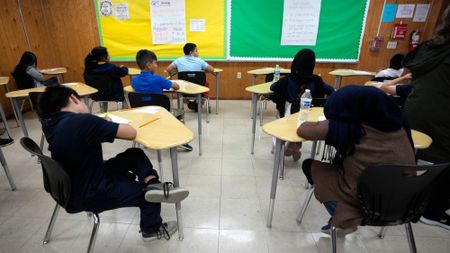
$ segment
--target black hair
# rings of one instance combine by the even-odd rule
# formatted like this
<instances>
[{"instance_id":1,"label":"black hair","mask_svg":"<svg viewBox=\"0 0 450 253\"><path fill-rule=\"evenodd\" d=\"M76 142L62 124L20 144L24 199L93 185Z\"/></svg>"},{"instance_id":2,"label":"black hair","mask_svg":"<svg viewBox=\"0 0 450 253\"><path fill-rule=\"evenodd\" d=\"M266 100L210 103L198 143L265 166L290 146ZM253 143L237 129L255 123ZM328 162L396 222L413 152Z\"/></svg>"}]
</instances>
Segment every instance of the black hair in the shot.
<instances>
[{"instance_id":1,"label":"black hair","mask_svg":"<svg viewBox=\"0 0 450 253\"><path fill-rule=\"evenodd\" d=\"M193 51L197 48L197 45L193 43L186 43L183 48L183 51L185 55L191 55L189 54Z\"/></svg>"},{"instance_id":2,"label":"black hair","mask_svg":"<svg viewBox=\"0 0 450 253\"><path fill-rule=\"evenodd\" d=\"M450 43L450 6L448 6L445 10L442 17L441 18L441 23L435 32L431 41L431 42L433 46L439 46Z\"/></svg>"},{"instance_id":3,"label":"black hair","mask_svg":"<svg viewBox=\"0 0 450 253\"><path fill-rule=\"evenodd\" d=\"M150 62L157 61L157 57L155 53L149 50L145 49L142 49L138 51L136 55L136 61L139 68L143 70L148 62Z\"/></svg>"},{"instance_id":4,"label":"black hair","mask_svg":"<svg viewBox=\"0 0 450 253\"><path fill-rule=\"evenodd\" d=\"M53 115L69 104L69 98L72 94L79 99L80 97L76 91L68 87L60 85L56 85L54 86L50 86L46 87L45 91L39 96L38 103L38 110L44 120L45 119L51 118Z\"/></svg>"},{"instance_id":5,"label":"black hair","mask_svg":"<svg viewBox=\"0 0 450 253\"><path fill-rule=\"evenodd\" d=\"M397 53L399 54L395 54L390 60L390 64L389 67L393 69L399 70L399 69L403 68L403 64L402 64L404 57L405 59L405 54L403 53Z\"/></svg>"},{"instance_id":6,"label":"black hair","mask_svg":"<svg viewBox=\"0 0 450 253\"><path fill-rule=\"evenodd\" d=\"M25 73L26 70L28 66L29 66L37 65L37 58L33 52L29 51L25 51L22 55L20 60L14 71L16 73Z\"/></svg>"},{"instance_id":7,"label":"black hair","mask_svg":"<svg viewBox=\"0 0 450 253\"><path fill-rule=\"evenodd\" d=\"M109 55L106 47L96 47L92 49L90 53L86 56L84 64L85 64L85 73L89 73L90 71L98 66L98 62L100 61L104 61L108 58L108 54Z\"/></svg>"}]
</instances>

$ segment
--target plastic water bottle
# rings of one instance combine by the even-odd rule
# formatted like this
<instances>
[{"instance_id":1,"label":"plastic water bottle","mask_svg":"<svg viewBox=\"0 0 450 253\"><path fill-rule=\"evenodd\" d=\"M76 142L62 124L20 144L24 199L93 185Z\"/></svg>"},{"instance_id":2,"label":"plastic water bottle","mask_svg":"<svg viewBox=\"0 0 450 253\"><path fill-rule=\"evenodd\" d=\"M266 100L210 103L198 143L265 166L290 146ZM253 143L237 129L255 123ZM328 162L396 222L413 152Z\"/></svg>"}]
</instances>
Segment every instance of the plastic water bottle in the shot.
<instances>
[{"instance_id":1,"label":"plastic water bottle","mask_svg":"<svg viewBox=\"0 0 450 253\"><path fill-rule=\"evenodd\" d=\"M279 65L276 65L274 72L274 75L273 82L277 82L280 78L280 70Z\"/></svg>"},{"instance_id":2,"label":"plastic water bottle","mask_svg":"<svg viewBox=\"0 0 450 253\"><path fill-rule=\"evenodd\" d=\"M300 99L300 109L298 118L297 122L297 126L299 126L308 119L309 109L311 108L312 104L312 97L309 89L306 89Z\"/></svg>"}]
</instances>

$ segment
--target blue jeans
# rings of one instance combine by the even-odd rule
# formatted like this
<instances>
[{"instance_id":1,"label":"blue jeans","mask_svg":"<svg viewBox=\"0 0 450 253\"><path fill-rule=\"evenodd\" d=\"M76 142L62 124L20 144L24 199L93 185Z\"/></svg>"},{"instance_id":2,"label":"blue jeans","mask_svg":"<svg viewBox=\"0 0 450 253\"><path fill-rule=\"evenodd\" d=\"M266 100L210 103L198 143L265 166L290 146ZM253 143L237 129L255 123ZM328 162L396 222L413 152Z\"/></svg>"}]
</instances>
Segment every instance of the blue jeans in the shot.
<instances>
[{"instance_id":1,"label":"blue jeans","mask_svg":"<svg viewBox=\"0 0 450 253\"><path fill-rule=\"evenodd\" d=\"M332 216L334 215L337 205L337 202L335 201L327 201L329 202L324 202L324 205L329 214Z\"/></svg>"}]
</instances>

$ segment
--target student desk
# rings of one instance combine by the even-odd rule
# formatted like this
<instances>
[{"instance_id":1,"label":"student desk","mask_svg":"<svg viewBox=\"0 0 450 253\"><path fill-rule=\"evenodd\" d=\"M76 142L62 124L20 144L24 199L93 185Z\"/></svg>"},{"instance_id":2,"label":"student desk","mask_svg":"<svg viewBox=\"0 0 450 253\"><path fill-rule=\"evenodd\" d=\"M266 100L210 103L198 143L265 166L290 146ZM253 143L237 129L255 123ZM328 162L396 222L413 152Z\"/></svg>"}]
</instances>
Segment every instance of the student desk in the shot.
<instances>
[{"instance_id":1,"label":"student desk","mask_svg":"<svg viewBox=\"0 0 450 253\"><path fill-rule=\"evenodd\" d=\"M182 80L172 80L176 82L180 85L180 89L175 91L178 95L178 104L179 108L181 108L182 98L182 94L195 95L196 95L197 101L201 101L201 97L202 93L208 92L210 88L203 86L199 85L189 82ZM201 103L197 103L198 109L198 127L199 149L199 154L201 157L202 153L202 122ZM134 89L130 86L126 86L124 89L125 92L134 92Z\"/></svg>"},{"instance_id":2,"label":"student desk","mask_svg":"<svg viewBox=\"0 0 450 253\"><path fill-rule=\"evenodd\" d=\"M296 131L297 129L297 123L298 113L296 113L268 123L263 126L263 131L268 134L276 138L275 153L270 198L269 209L267 220L267 225L268 229L272 226L272 222L276 192L281 159L283 154L281 154L282 147L286 141L291 142L301 142L306 140L297 135ZM418 131L412 130L412 138L416 149L423 149L429 147L432 141L430 137ZM318 121L320 117L324 115L323 111L323 107L312 107L307 120L313 122ZM310 154L315 154L316 145L314 143Z\"/></svg>"},{"instance_id":3,"label":"student desk","mask_svg":"<svg viewBox=\"0 0 450 253\"><path fill-rule=\"evenodd\" d=\"M363 71L359 70L345 69L337 69L330 72L328 73L335 76L334 89L336 89L340 88L342 77L346 77L351 76L351 77L364 76L373 77L377 73L373 72Z\"/></svg>"},{"instance_id":4,"label":"student desk","mask_svg":"<svg viewBox=\"0 0 450 253\"><path fill-rule=\"evenodd\" d=\"M11 134L5 114L2 106L0 102L0 115L3 122L5 126L5 128L9 136L11 136ZM9 81L9 77L0 77L0 86L3 86L5 90L5 95L9 90L7 85Z\"/></svg>"},{"instance_id":5,"label":"student desk","mask_svg":"<svg viewBox=\"0 0 450 253\"><path fill-rule=\"evenodd\" d=\"M264 75L273 74L275 70L275 68L271 67L266 67L268 68L263 68L251 70L246 73L253 75L252 76L252 84L255 85L256 83L256 77L260 75ZM291 72L290 69L288 69L280 68L280 74L288 74Z\"/></svg>"},{"instance_id":6,"label":"student desk","mask_svg":"<svg viewBox=\"0 0 450 253\"><path fill-rule=\"evenodd\" d=\"M271 94L274 92L270 90L271 83L273 82L268 82L262 84L246 87L246 91L251 92L252 94L252 139L251 150L251 154L254 154L255 132L256 132L256 115L258 99L259 96L267 94Z\"/></svg>"},{"instance_id":7,"label":"student desk","mask_svg":"<svg viewBox=\"0 0 450 253\"><path fill-rule=\"evenodd\" d=\"M171 159L174 187L180 187L179 179L177 153L177 146L190 142L194 137L193 132L177 119L169 112L163 108L158 106L150 106L148 107L159 108L159 111L154 114L151 114L143 112L137 112L128 109L120 111L108 112L110 114L118 116L132 121L129 124L137 130L137 137L133 140L147 148L155 150L169 149ZM178 228L179 241L184 238L181 212L181 203L175 203ZM142 125L156 118L160 118L159 119L147 125L143 126ZM142 107L139 109L148 108L146 107Z\"/></svg>"},{"instance_id":8,"label":"student desk","mask_svg":"<svg viewBox=\"0 0 450 253\"><path fill-rule=\"evenodd\" d=\"M67 69L64 67L59 67L55 68L41 69L40 72L45 75L56 75L59 83L62 84L64 82L63 75L65 73L67 73Z\"/></svg>"},{"instance_id":9,"label":"student desk","mask_svg":"<svg viewBox=\"0 0 450 253\"><path fill-rule=\"evenodd\" d=\"M44 92L46 87L44 85L43 87L33 88L13 91L6 93L6 97L10 99L13 106L13 110L14 110L18 118L19 124L22 130L25 137L28 137L28 133L26 127L20 108L17 102L18 99L23 98L27 98L30 92ZM68 83L67 86L75 90L80 96L84 98L86 105L90 105L87 100L87 96L96 93L97 89L91 87L85 84L81 83Z\"/></svg>"}]
</instances>

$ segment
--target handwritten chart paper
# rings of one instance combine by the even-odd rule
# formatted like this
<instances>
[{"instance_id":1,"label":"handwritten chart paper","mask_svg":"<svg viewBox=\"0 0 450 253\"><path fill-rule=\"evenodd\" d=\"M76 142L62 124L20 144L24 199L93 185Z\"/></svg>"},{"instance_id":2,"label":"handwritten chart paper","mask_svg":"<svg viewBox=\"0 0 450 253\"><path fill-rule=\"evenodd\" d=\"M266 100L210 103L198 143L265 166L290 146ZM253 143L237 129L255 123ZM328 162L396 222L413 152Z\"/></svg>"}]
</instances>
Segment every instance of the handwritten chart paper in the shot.
<instances>
[{"instance_id":1,"label":"handwritten chart paper","mask_svg":"<svg viewBox=\"0 0 450 253\"><path fill-rule=\"evenodd\" d=\"M182 44L186 43L186 20L185 15L186 11L185 6L185 0L150 0L150 8L152 36L152 44Z\"/></svg>"},{"instance_id":2,"label":"handwritten chart paper","mask_svg":"<svg viewBox=\"0 0 450 253\"><path fill-rule=\"evenodd\" d=\"M321 4L321 0L285 0L284 3L283 22L282 29L281 45L309 45L314 46L316 43L318 31Z\"/></svg>"}]
</instances>

